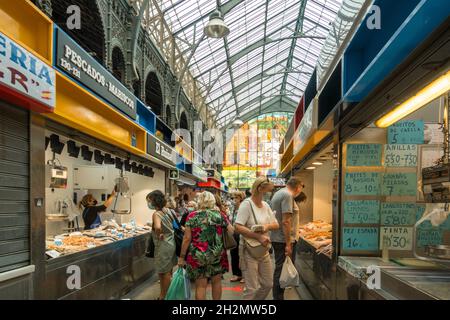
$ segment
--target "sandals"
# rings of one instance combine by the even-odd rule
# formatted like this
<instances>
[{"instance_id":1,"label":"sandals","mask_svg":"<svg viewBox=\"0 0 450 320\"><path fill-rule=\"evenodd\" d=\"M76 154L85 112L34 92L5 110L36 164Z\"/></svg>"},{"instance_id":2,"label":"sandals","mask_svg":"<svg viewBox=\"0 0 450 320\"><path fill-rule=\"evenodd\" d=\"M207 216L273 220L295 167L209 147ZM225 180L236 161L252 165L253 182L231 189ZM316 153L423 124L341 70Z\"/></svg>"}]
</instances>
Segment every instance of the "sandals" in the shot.
<instances>
[{"instance_id":1,"label":"sandals","mask_svg":"<svg viewBox=\"0 0 450 320\"><path fill-rule=\"evenodd\" d=\"M237 282L242 281L242 277L235 276L231 278L230 281L231 282Z\"/></svg>"}]
</instances>

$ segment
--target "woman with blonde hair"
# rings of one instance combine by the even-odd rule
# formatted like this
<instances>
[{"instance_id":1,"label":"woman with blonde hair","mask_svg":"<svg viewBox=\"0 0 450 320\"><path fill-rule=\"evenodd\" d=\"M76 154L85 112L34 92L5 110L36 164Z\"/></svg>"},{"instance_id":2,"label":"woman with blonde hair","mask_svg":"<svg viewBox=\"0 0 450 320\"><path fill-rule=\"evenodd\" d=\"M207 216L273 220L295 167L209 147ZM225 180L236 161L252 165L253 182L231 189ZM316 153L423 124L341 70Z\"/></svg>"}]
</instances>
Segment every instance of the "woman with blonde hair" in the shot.
<instances>
[{"instance_id":1,"label":"woman with blonde hair","mask_svg":"<svg viewBox=\"0 0 450 320\"><path fill-rule=\"evenodd\" d=\"M208 278L211 278L212 290L212 296L214 300L220 300L222 292L221 282L221 278L224 273L228 272L228 264L227 253L224 247L222 234L228 230L234 231L226 216L222 214L216 207L216 200L213 194L207 191L198 195L198 210L191 212L188 216L186 221L184 237L178 264L181 267L186 265L186 270L190 279L195 280L196 300L206 300L206 290L208 283ZM189 247L189 253L186 255Z\"/></svg>"},{"instance_id":2,"label":"woman with blonde hair","mask_svg":"<svg viewBox=\"0 0 450 320\"><path fill-rule=\"evenodd\" d=\"M263 199L265 194L269 193L273 190L274 186L266 177L258 177L253 185L250 198L243 201L240 205L235 223L237 232L241 234L240 245L240 265L245 281L244 296L244 300L265 300L271 289L273 284L273 268L269 253L270 247L269 231L280 229L279 225L269 205Z\"/></svg>"}]
</instances>

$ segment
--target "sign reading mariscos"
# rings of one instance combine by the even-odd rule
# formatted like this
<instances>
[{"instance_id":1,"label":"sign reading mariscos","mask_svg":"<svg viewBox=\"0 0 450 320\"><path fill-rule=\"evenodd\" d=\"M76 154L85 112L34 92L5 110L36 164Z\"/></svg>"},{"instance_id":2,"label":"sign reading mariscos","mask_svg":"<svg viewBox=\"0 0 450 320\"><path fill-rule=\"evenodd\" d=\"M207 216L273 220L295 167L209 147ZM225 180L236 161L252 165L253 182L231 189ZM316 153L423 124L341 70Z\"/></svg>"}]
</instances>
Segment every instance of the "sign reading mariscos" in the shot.
<instances>
[{"instance_id":1,"label":"sign reading mariscos","mask_svg":"<svg viewBox=\"0 0 450 320\"><path fill-rule=\"evenodd\" d=\"M53 111L55 104L55 73L53 69L27 50L0 32L0 84L6 87L22 94L34 100L45 108L45 111Z\"/></svg>"},{"instance_id":2,"label":"sign reading mariscos","mask_svg":"<svg viewBox=\"0 0 450 320\"><path fill-rule=\"evenodd\" d=\"M55 26L56 52L56 66L73 78L74 78L115 107L134 119L136 119L136 105L137 99L133 94L98 62L86 52L74 41L60 29Z\"/></svg>"}]
</instances>

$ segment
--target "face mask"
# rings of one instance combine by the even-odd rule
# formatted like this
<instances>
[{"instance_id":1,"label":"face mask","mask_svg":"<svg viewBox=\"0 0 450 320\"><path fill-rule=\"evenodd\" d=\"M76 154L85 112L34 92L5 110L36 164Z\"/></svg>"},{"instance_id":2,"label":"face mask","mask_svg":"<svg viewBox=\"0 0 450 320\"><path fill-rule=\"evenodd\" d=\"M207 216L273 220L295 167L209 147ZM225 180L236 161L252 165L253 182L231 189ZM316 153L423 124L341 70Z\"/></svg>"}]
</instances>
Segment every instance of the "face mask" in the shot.
<instances>
[{"instance_id":1,"label":"face mask","mask_svg":"<svg viewBox=\"0 0 450 320\"><path fill-rule=\"evenodd\" d=\"M193 212L194 210L194 208L190 207L189 207L186 209L190 212Z\"/></svg>"},{"instance_id":2,"label":"face mask","mask_svg":"<svg viewBox=\"0 0 450 320\"><path fill-rule=\"evenodd\" d=\"M150 203L148 203L148 207L150 210L154 210L156 208Z\"/></svg>"}]
</instances>

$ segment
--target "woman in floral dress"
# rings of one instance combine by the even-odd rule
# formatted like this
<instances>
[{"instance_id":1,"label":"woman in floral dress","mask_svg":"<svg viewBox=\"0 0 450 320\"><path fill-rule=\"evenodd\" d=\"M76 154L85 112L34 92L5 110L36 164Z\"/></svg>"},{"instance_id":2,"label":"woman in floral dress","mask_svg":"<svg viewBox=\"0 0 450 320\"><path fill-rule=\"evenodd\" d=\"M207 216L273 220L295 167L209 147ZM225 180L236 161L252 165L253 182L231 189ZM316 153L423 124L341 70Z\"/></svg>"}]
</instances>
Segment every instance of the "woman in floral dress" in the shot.
<instances>
[{"instance_id":1,"label":"woman in floral dress","mask_svg":"<svg viewBox=\"0 0 450 320\"><path fill-rule=\"evenodd\" d=\"M220 212L216 207L216 201L212 193L206 191L198 195L198 211L191 212L187 219L185 227L185 233L179 261L179 266L186 266L186 270L190 279L195 280L196 296L196 300L206 300L206 290L209 278L211 279L212 289L212 296L214 300L220 300L222 292L221 282L221 278L224 273L228 272L228 264L227 253L224 247L222 235L227 229L234 230L229 222L227 217Z\"/></svg>"}]
</instances>

